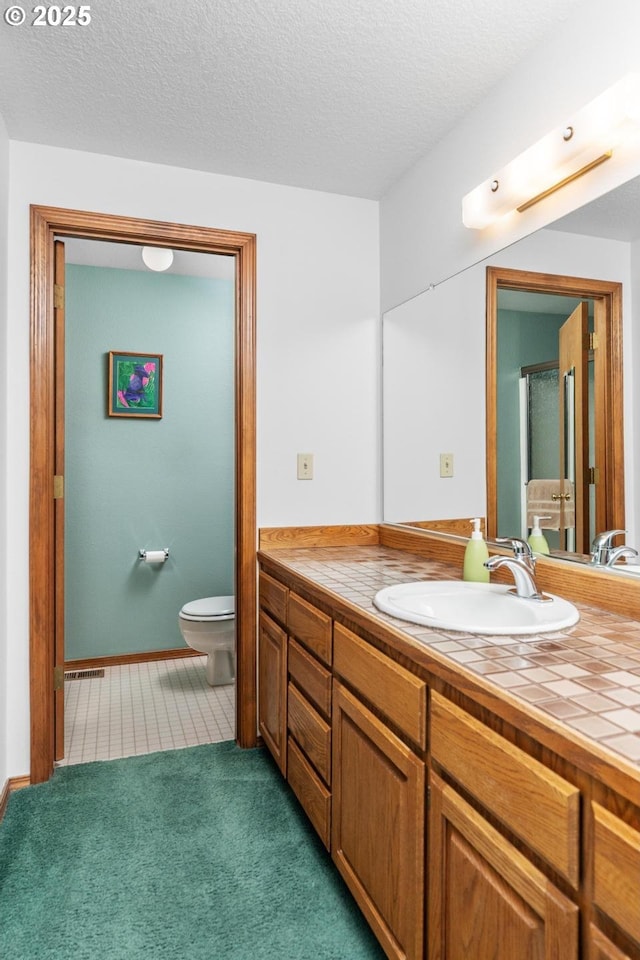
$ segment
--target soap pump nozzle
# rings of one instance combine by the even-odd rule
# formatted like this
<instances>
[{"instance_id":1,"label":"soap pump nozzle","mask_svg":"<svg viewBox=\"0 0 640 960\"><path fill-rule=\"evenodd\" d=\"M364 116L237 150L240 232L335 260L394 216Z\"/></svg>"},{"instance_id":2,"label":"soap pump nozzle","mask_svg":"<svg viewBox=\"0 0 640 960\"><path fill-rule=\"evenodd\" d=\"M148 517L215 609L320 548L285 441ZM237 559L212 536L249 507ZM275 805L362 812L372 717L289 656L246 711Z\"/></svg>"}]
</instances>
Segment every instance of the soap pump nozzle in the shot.
<instances>
[{"instance_id":1,"label":"soap pump nozzle","mask_svg":"<svg viewBox=\"0 0 640 960\"><path fill-rule=\"evenodd\" d=\"M552 517L546 516L533 515L533 525L531 533L528 539L528 543L534 552L540 553L548 555L550 552L549 546L540 526L541 521L550 520Z\"/></svg>"},{"instance_id":2,"label":"soap pump nozzle","mask_svg":"<svg viewBox=\"0 0 640 960\"><path fill-rule=\"evenodd\" d=\"M481 518L475 518L470 521L473 531L465 549L463 564L463 580L489 583L489 571L484 565L485 561L489 559L488 549L480 529Z\"/></svg>"},{"instance_id":3,"label":"soap pump nozzle","mask_svg":"<svg viewBox=\"0 0 640 960\"><path fill-rule=\"evenodd\" d=\"M480 528L481 522L481 518L475 518L469 521L473 528L471 536L474 540L483 539L483 536Z\"/></svg>"},{"instance_id":4,"label":"soap pump nozzle","mask_svg":"<svg viewBox=\"0 0 640 960\"><path fill-rule=\"evenodd\" d=\"M551 516L542 516L534 515L533 518L532 536L542 536L541 521L551 520Z\"/></svg>"}]
</instances>

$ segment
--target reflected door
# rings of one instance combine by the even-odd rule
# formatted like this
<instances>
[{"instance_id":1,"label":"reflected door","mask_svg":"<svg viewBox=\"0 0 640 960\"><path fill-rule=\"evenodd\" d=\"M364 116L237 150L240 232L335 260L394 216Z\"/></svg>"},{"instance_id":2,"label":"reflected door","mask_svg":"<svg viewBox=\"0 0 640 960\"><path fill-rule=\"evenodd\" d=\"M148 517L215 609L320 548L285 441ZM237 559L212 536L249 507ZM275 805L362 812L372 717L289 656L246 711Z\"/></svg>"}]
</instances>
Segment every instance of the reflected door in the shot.
<instances>
[{"instance_id":1,"label":"reflected door","mask_svg":"<svg viewBox=\"0 0 640 960\"><path fill-rule=\"evenodd\" d=\"M575 544L566 543L566 526L561 522L561 546L582 553L589 553L589 380L588 376L589 334L588 306L586 302L581 302L561 327L559 333L559 404L560 426L560 477L573 483L575 492Z\"/></svg>"},{"instance_id":2,"label":"reflected door","mask_svg":"<svg viewBox=\"0 0 640 960\"><path fill-rule=\"evenodd\" d=\"M527 486L528 480L560 477L559 450L558 384L559 374L557 362L553 361L543 365L523 369L521 382L522 426L521 440L522 454L522 525L521 536L526 539L530 531L528 524ZM559 532L554 529L545 529L544 534L551 549L560 549Z\"/></svg>"}]
</instances>

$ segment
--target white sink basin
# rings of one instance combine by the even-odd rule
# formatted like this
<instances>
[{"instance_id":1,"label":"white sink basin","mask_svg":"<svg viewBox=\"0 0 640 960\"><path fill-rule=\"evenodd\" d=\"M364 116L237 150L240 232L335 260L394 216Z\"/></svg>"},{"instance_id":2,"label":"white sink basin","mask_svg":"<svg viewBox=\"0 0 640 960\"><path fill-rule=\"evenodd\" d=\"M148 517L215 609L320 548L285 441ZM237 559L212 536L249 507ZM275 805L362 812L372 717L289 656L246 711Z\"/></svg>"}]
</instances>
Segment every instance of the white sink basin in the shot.
<instances>
[{"instance_id":1,"label":"white sink basin","mask_svg":"<svg viewBox=\"0 0 640 960\"><path fill-rule=\"evenodd\" d=\"M575 624L579 619L579 611L570 602L550 594L551 602L541 602L517 597L511 592L512 588L499 584L472 583L460 581L419 581L390 586L379 591L374 598L374 605L382 611L400 619L438 629L461 631L475 634L506 635L535 634L564 629Z\"/></svg>"}]
</instances>

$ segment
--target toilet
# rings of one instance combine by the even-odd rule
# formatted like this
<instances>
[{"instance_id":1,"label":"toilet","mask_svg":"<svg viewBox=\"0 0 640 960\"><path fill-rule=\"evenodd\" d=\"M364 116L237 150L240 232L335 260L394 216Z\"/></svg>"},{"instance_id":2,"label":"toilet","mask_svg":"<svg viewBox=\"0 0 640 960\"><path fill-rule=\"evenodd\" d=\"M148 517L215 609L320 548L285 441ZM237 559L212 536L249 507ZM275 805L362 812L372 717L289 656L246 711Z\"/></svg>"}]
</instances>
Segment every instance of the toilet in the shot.
<instances>
[{"instance_id":1,"label":"toilet","mask_svg":"<svg viewBox=\"0 0 640 960\"><path fill-rule=\"evenodd\" d=\"M184 605L179 614L179 627L184 641L193 649L207 655L206 672L207 682L212 686L234 683L235 676L235 596L215 596L194 600Z\"/></svg>"}]
</instances>

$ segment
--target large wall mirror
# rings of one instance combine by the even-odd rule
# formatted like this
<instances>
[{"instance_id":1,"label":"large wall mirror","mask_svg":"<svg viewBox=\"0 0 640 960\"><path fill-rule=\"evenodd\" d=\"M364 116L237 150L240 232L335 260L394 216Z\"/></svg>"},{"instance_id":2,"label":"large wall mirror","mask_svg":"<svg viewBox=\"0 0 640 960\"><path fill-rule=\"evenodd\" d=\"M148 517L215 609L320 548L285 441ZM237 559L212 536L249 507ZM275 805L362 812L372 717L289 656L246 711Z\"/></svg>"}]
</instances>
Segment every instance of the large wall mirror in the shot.
<instances>
[{"instance_id":1,"label":"large wall mirror","mask_svg":"<svg viewBox=\"0 0 640 960\"><path fill-rule=\"evenodd\" d=\"M486 517L488 536L527 535L526 485L529 478L568 478L558 494L572 497L571 510L578 514L547 533L552 553L567 560L584 555L597 531L625 526L627 543L640 549L640 520L636 512L639 447L634 416L640 394L640 333L632 306L640 302L640 177L386 313L383 319L383 485L385 521L469 535L469 517ZM581 348L579 360L567 360L559 343L574 329Z\"/></svg>"}]
</instances>

